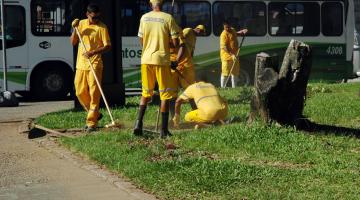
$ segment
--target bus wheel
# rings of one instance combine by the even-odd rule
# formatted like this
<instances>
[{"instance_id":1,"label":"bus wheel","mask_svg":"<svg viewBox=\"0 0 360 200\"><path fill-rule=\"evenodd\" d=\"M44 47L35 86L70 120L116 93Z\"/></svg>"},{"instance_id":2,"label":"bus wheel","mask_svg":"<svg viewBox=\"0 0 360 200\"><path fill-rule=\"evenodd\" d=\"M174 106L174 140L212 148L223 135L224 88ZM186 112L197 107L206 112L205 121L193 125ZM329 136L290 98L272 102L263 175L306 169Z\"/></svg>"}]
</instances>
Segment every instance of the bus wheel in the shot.
<instances>
[{"instance_id":1,"label":"bus wheel","mask_svg":"<svg viewBox=\"0 0 360 200\"><path fill-rule=\"evenodd\" d=\"M66 74L66 72L60 69L56 68L45 69L43 68L42 70L35 74L35 76L33 80L34 81L31 88L33 98L38 99L52 100L59 99L65 99L66 97L69 93L71 89L71 83L70 75Z\"/></svg>"},{"instance_id":2,"label":"bus wheel","mask_svg":"<svg viewBox=\"0 0 360 200\"><path fill-rule=\"evenodd\" d=\"M249 73L247 71L243 70L240 69L240 73L238 77L238 81L237 85L240 86L248 86L250 85L250 81L251 81Z\"/></svg>"}]
</instances>

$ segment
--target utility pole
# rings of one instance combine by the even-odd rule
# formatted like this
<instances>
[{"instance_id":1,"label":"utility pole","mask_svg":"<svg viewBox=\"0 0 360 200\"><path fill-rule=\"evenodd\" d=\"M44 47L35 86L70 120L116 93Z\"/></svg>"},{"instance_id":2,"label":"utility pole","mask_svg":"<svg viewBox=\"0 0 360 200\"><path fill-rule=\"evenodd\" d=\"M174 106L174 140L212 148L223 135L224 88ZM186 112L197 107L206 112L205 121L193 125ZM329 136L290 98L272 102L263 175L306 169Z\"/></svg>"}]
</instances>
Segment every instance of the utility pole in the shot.
<instances>
[{"instance_id":1,"label":"utility pole","mask_svg":"<svg viewBox=\"0 0 360 200\"><path fill-rule=\"evenodd\" d=\"M2 39L2 45L3 55L2 53L3 59L3 78L4 82L3 87L4 87L4 91L6 91L8 90L7 79L7 70L6 53L6 42L5 25L5 21L4 16L5 18L4 10L5 12L4 5L4 0L0 0L1 14L1 21Z\"/></svg>"}]
</instances>

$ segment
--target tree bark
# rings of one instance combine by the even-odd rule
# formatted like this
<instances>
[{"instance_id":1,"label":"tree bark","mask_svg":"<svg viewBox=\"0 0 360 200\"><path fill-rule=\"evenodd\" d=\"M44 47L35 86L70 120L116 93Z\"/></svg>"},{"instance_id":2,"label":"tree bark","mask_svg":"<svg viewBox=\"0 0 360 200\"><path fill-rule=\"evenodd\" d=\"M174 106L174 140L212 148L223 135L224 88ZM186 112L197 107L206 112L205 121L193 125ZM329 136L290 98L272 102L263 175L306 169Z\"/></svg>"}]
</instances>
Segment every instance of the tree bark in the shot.
<instances>
[{"instance_id":1,"label":"tree bark","mask_svg":"<svg viewBox=\"0 0 360 200\"><path fill-rule=\"evenodd\" d=\"M255 75L255 93L251 102L251 108L248 122L250 123L254 121L258 114L264 122L268 123L275 121L281 124L296 125L303 117L302 113L303 111L306 95L306 87L310 73L312 60L310 47L304 43L292 39L285 53L282 65L281 64L280 72L277 67L277 56L270 56L265 53L258 54L256 58Z\"/></svg>"}]
</instances>

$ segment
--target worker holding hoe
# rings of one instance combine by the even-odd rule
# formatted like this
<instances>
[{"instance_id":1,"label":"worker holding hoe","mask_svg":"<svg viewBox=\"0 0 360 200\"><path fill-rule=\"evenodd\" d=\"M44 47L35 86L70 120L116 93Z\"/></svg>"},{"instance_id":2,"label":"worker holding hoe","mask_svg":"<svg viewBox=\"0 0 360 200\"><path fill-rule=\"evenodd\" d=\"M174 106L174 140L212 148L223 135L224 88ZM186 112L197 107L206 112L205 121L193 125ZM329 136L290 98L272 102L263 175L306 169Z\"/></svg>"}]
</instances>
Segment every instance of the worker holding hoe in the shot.
<instances>
[{"instance_id":1,"label":"worker holding hoe","mask_svg":"<svg viewBox=\"0 0 360 200\"><path fill-rule=\"evenodd\" d=\"M185 28L179 36L179 47L175 48L171 45L170 51L171 55L170 59L172 64L170 65L173 69L173 74L176 81L181 88L185 89L191 84L195 83L195 73L193 61L192 59L195 48L196 40L196 36L204 33L205 29L203 25L198 25L195 29Z\"/></svg>"},{"instance_id":2,"label":"worker holding hoe","mask_svg":"<svg viewBox=\"0 0 360 200\"><path fill-rule=\"evenodd\" d=\"M205 27L202 25L198 25L195 29L189 28L185 28L182 32L179 37L179 48L175 48L170 45L170 51L171 55L170 58L171 62L172 74L177 86L177 90L181 88L185 90L191 84L195 83L195 71L193 61L192 59L195 48L196 42L196 35L200 35L205 33ZM175 113L175 104L176 98L170 101L170 109L171 117L174 117ZM194 111L196 109L196 105L194 101L190 100L191 107Z\"/></svg>"},{"instance_id":3,"label":"worker holding hoe","mask_svg":"<svg viewBox=\"0 0 360 200\"><path fill-rule=\"evenodd\" d=\"M241 35L245 36L248 31L247 29L243 29L239 31L236 32L234 28L231 27L228 21L224 21L223 23L223 27L224 29L220 36L220 55L222 64L221 83L221 87L226 87L225 82L225 80L229 77L227 76L231 76L232 86L234 89L236 86L237 79L240 71L240 66L238 58L239 52L238 53L239 50L237 36Z\"/></svg>"},{"instance_id":4,"label":"worker holding hoe","mask_svg":"<svg viewBox=\"0 0 360 200\"><path fill-rule=\"evenodd\" d=\"M176 86L170 71L170 49L169 45L171 41L174 47L178 47L179 28L171 15L161 11L163 0L150 0L152 10L141 17L138 35L140 39L140 44L142 45L141 68L142 92L139 108L138 115L133 132L136 135L143 135L143 119L147 105L153 94L156 80L157 81L160 93L161 105L160 112L161 110L162 122L160 132L160 137L165 137L171 135L168 129L169 109L169 100L176 96Z\"/></svg>"},{"instance_id":5,"label":"worker holding hoe","mask_svg":"<svg viewBox=\"0 0 360 200\"><path fill-rule=\"evenodd\" d=\"M101 55L105 52L111 49L110 39L107 26L100 21L100 10L98 6L94 4L88 5L86 14L87 18L82 20L76 19L72 22L72 27L78 29L86 48L85 50L81 45L78 46L78 50L75 79L74 83L75 85L76 95L78 98L80 103L87 112L85 131L91 132L96 130L98 120L102 119L102 115L99 111L100 97L100 91L93 74L90 69L90 65L88 61L89 58L91 62L99 82L102 80L103 64ZM70 39L73 46L79 44L79 39L74 29Z\"/></svg>"},{"instance_id":6,"label":"worker holding hoe","mask_svg":"<svg viewBox=\"0 0 360 200\"><path fill-rule=\"evenodd\" d=\"M195 123L195 129L211 124L218 122L224 123L224 119L228 116L228 106L226 102L219 94L216 89L214 85L205 82L204 78L198 82L191 85L177 98L175 106L175 115L172 120L176 128L179 126L180 118L181 105L186 102L192 99L196 102L197 109L189 112L185 115L185 121Z\"/></svg>"}]
</instances>

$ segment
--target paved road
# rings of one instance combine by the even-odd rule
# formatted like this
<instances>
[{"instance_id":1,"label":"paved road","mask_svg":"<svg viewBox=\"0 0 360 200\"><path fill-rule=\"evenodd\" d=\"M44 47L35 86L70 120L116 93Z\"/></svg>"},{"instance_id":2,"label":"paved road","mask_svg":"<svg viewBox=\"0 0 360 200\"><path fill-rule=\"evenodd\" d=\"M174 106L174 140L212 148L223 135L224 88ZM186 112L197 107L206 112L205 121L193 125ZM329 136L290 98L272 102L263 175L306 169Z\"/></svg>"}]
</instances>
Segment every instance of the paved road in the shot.
<instances>
[{"instance_id":1,"label":"paved road","mask_svg":"<svg viewBox=\"0 0 360 200\"><path fill-rule=\"evenodd\" d=\"M0 122L0 200L43 200L47 199L56 200L86 200L99 199L103 200L122 199L127 200L152 199L156 198L137 189L129 183L116 176L102 169L90 161L81 159L65 149L59 146L49 138L42 138L34 140L29 140L26 134L19 134L19 127L25 124L21 122L5 122L7 121L22 120L30 117L34 118L47 112L51 112L64 109L72 108L73 104L70 100L60 102L43 102L21 103L20 107L10 108L0 108L1 117Z\"/></svg>"},{"instance_id":2,"label":"paved road","mask_svg":"<svg viewBox=\"0 0 360 200\"><path fill-rule=\"evenodd\" d=\"M4 121L15 120L22 120L30 118L35 118L46 113L62 110L66 109L70 109L74 107L74 105L73 101L52 101L48 102L20 102L20 103L19 107L0 107L0 122Z\"/></svg>"}]
</instances>

